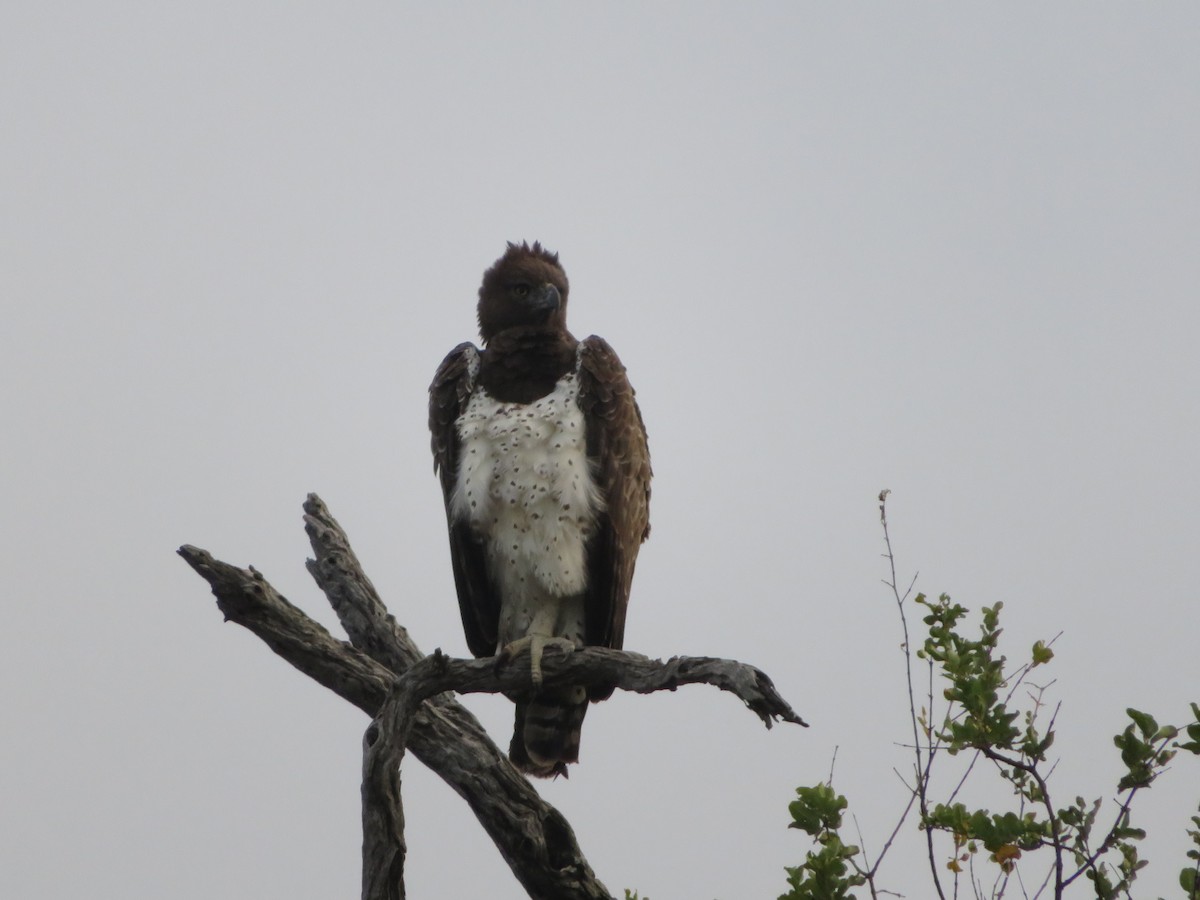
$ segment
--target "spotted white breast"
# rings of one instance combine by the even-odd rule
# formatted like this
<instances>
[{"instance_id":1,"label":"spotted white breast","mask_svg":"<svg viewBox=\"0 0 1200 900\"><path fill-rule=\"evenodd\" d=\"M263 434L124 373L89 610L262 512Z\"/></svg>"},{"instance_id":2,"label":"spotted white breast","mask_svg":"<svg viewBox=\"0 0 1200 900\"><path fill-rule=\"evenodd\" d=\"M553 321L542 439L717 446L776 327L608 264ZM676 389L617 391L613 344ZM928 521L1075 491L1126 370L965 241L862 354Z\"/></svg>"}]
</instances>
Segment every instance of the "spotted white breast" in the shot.
<instances>
[{"instance_id":1,"label":"spotted white breast","mask_svg":"<svg viewBox=\"0 0 1200 900\"><path fill-rule=\"evenodd\" d=\"M586 586L585 546L602 503L587 459L584 415L578 405L578 379L571 371L545 396L529 404L499 402L479 387L456 423L460 444L460 464L451 503L455 519L467 519L473 530L484 538L489 563L505 602L535 594L558 599L582 594Z\"/></svg>"}]
</instances>

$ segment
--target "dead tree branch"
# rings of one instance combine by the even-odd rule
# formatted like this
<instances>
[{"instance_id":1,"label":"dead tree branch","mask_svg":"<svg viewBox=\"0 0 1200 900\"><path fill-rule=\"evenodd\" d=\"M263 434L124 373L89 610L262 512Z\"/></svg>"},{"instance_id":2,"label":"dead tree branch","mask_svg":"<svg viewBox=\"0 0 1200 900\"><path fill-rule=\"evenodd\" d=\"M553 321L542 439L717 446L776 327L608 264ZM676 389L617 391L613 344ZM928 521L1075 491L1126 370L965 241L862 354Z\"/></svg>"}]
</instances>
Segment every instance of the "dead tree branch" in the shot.
<instances>
[{"instance_id":1,"label":"dead tree branch","mask_svg":"<svg viewBox=\"0 0 1200 900\"><path fill-rule=\"evenodd\" d=\"M414 716L407 747L460 795L464 797L526 891L535 899L580 898L587 900L611 900L611 896L591 871L564 816L540 797L526 778L514 769L469 711L451 698L437 697L425 702ZM200 548L184 545L178 553L208 582L226 619L248 628L290 664L375 718L395 682L395 673L348 643L340 641L290 603L253 569L243 569L217 560Z\"/></svg>"},{"instance_id":2,"label":"dead tree branch","mask_svg":"<svg viewBox=\"0 0 1200 900\"><path fill-rule=\"evenodd\" d=\"M531 898L611 900L611 895L590 869L564 816L544 801L488 737L476 719L448 693L497 692L530 687L528 664L521 659L498 669L492 660L452 660L439 651L427 658L387 610L350 547L344 532L315 494L304 504L306 529L316 557L307 566L337 614L351 642L337 640L277 592L257 571L229 565L190 545L178 552L210 585L225 618L251 630L289 663L374 717L364 737L363 806L364 846L363 893L365 900L403 899L404 838L399 765L406 747L465 799ZM805 724L779 695L768 676L752 666L727 659L676 657L664 662L628 652L591 648L564 654L550 649L542 663L546 683L611 684L625 690L646 693L704 682L736 695L770 727L775 720Z\"/></svg>"},{"instance_id":3,"label":"dead tree branch","mask_svg":"<svg viewBox=\"0 0 1200 900\"><path fill-rule=\"evenodd\" d=\"M547 648L542 660L544 685L614 686L622 690L639 693L651 693L664 690L673 691L682 684L709 684L736 695L770 728L776 720L807 726L778 693L768 676L755 667L733 660L704 657L674 657L665 662L631 652L594 647L565 652L556 645ZM469 693L498 693L529 688L530 676L527 658L522 657L497 669L494 658L474 659L450 658L436 651L416 664L401 677L415 704L442 692Z\"/></svg>"},{"instance_id":4,"label":"dead tree branch","mask_svg":"<svg viewBox=\"0 0 1200 900\"><path fill-rule=\"evenodd\" d=\"M363 754L362 811L363 835L362 900L403 900L405 893L403 874L406 851L401 793L401 764L418 702L411 701L411 691L398 687L392 692L364 735Z\"/></svg>"}]
</instances>

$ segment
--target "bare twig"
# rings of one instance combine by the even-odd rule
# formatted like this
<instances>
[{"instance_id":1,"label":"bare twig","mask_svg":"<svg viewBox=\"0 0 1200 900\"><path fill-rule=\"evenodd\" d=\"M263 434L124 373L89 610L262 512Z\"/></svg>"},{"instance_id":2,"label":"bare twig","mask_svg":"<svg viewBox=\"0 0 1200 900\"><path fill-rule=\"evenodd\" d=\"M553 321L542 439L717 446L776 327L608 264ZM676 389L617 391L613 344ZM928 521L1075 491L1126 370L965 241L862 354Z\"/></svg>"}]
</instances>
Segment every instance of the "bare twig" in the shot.
<instances>
[{"instance_id":1,"label":"bare twig","mask_svg":"<svg viewBox=\"0 0 1200 900\"><path fill-rule=\"evenodd\" d=\"M931 738L927 757L922 755L920 729L916 707L912 665L912 650L904 605L916 581L916 575L903 595L899 591L896 572L894 552L891 544L886 513L886 500L890 491L885 489L879 493L879 510L891 580L885 582L891 589L896 601L904 636L903 646L906 669L906 679L914 741L916 792L922 822L926 821L928 816L927 786L932 761L936 751ZM945 900L935 856L932 829L925 828L929 865L938 897ZM906 807L893 833L893 839L913 807L911 801ZM882 861L891 843L890 838L872 869L872 876ZM932 717L932 708L927 715Z\"/></svg>"},{"instance_id":2,"label":"bare twig","mask_svg":"<svg viewBox=\"0 0 1200 900\"><path fill-rule=\"evenodd\" d=\"M1119 840L1118 835L1119 830L1127 820L1134 798L1143 787L1149 787L1149 783L1129 788L1125 799L1119 806L1111 827L1105 835L1098 848L1087 857L1079 866L1075 872L1062 880L1063 887L1068 886L1087 871L1094 866L1098 859L1105 853ZM1156 760L1172 739L1163 737L1158 744L1153 747L1153 758ZM1151 782L1157 778L1157 774L1151 777Z\"/></svg>"},{"instance_id":3,"label":"bare twig","mask_svg":"<svg viewBox=\"0 0 1200 900\"><path fill-rule=\"evenodd\" d=\"M981 749L986 758L995 762L1023 772L1033 779L1037 789L1038 795L1046 812L1051 834L1051 845L1054 850L1055 897L1060 897L1065 883L1063 879L1063 857L1064 849L1059 828L1059 821L1055 813L1050 797L1048 785L1034 763L1027 763L996 751L988 746Z\"/></svg>"}]
</instances>

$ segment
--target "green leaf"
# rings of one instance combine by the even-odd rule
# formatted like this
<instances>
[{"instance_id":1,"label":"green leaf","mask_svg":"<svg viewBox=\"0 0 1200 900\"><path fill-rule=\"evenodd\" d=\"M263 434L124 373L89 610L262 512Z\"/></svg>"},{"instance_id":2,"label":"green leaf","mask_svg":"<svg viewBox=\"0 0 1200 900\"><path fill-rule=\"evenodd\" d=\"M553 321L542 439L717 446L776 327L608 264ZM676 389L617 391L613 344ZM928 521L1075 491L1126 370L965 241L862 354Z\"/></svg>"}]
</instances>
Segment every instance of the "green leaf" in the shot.
<instances>
[{"instance_id":1,"label":"green leaf","mask_svg":"<svg viewBox=\"0 0 1200 900\"><path fill-rule=\"evenodd\" d=\"M1113 830L1113 835L1120 840L1129 839L1141 840L1145 839L1146 833L1144 829L1129 827L1118 827Z\"/></svg>"},{"instance_id":2,"label":"green leaf","mask_svg":"<svg viewBox=\"0 0 1200 900\"><path fill-rule=\"evenodd\" d=\"M1189 898L1200 896L1200 881L1198 881L1196 868L1192 867L1182 869L1179 874L1179 883Z\"/></svg>"},{"instance_id":3,"label":"green leaf","mask_svg":"<svg viewBox=\"0 0 1200 900\"><path fill-rule=\"evenodd\" d=\"M1145 738L1153 738L1158 731L1159 727L1155 719L1150 715L1134 709L1128 708L1127 713L1134 721Z\"/></svg>"},{"instance_id":4,"label":"green leaf","mask_svg":"<svg viewBox=\"0 0 1200 900\"><path fill-rule=\"evenodd\" d=\"M854 895L848 892L850 888L864 884L865 877L857 873L850 872L847 862L859 852L857 847L843 845L836 834L826 833L819 839L820 849L816 852L808 852L804 864L794 867L787 867L789 892L781 896L780 900L854 900Z\"/></svg>"},{"instance_id":5,"label":"green leaf","mask_svg":"<svg viewBox=\"0 0 1200 900\"><path fill-rule=\"evenodd\" d=\"M1054 657L1053 651L1046 645L1044 641L1039 640L1034 644L1032 652L1032 666L1037 667L1035 666L1047 663Z\"/></svg>"},{"instance_id":6,"label":"green leaf","mask_svg":"<svg viewBox=\"0 0 1200 900\"><path fill-rule=\"evenodd\" d=\"M840 827L842 819L841 814L848 804L846 797L837 794L828 784L819 784L812 787L800 787L795 790L799 798L788 805L794 821L788 826L800 829L815 837L823 831L834 831Z\"/></svg>"}]
</instances>

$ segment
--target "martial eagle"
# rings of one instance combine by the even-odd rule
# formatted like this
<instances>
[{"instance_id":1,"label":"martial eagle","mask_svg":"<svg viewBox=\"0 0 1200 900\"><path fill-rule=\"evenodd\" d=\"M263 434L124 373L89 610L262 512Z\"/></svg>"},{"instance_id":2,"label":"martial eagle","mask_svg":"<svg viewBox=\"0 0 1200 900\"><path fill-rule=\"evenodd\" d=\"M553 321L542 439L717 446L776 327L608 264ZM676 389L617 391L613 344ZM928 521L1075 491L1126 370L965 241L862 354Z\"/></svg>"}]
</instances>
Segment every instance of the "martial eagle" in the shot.
<instances>
[{"instance_id":1,"label":"martial eagle","mask_svg":"<svg viewBox=\"0 0 1200 900\"><path fill-rule=\"evenodd\" d=\"M522 771L542 777L566 773L566 765L577 761L581 726L589 702L607 699L613 688L541 687L541 655L548 643L621 648L636 556L649 531L650 464L645 427L623 365L606 341L593 335L580 342L565 327L569 282L557 256L538 244L508 244L506 253L484 273L478 299L478 322L484 350L463 342L440 365L430 388L430 425L435 468L443 488L455 584L468 647L476 657L530 655L531 689L512 695L517 712L509 756Z\"/></svg>"}]
</instances>

